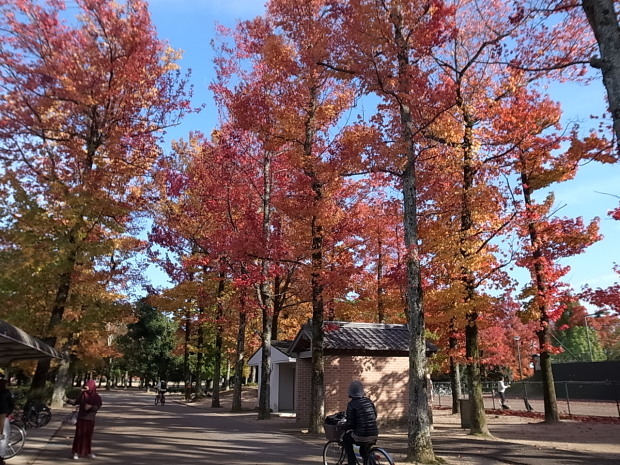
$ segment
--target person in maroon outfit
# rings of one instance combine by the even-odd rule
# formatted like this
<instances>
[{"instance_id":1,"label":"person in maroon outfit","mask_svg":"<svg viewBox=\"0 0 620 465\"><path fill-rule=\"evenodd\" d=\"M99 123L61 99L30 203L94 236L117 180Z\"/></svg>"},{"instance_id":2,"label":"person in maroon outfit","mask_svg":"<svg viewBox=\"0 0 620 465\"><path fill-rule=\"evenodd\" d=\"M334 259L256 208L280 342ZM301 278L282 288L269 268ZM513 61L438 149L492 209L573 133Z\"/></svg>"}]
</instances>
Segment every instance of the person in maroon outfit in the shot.
<instances>
[{"instance_id":1,"label":"person in maroon outfit","mask_svg":"<svg viewBox=\"0 0 620 465\"><path fill-rule=\"evenodd\" d=\"M77 460L81 456L96 457L91 448L95 422L95 418L97 411L102 407L102 399L96 391L96 384L94 380L88 380L79 396L75 402L75 406L79 406L75 435L72 449L73 459Z\"/></svg>"}]
</instances>

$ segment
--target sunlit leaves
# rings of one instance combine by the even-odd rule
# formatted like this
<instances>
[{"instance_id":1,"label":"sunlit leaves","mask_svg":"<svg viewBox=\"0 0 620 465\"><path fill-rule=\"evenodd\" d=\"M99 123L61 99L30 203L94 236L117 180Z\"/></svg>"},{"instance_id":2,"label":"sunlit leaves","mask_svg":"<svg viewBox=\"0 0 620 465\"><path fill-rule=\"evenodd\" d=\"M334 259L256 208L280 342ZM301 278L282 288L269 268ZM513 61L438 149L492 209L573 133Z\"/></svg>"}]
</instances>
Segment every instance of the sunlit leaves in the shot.
<instances>
[{"instance_id":1,"label":"sunlit leaves","mask_svg":"<svg viewBox=\"0 0 620 465\"><path fill-rule=\"evenodd\" d=\"M132 273L130 264L144 242L128 236L135 232L132 220L142 207L147 177L153 164L160 154L159 142L164 129L189 109L185 86L172 61L179 56L157 38L145 3L137 0L124 3L77 1L78 18L68 16L62 2L35 2L26 0L2 2L0 64L0 155L3 165L3 251L13 255L15 275L38 285L22 288L9 298L20 304L12 310L32 314L34 301L39 319L49 322L36 328L35 335L54 337L80 332L83 325L101 333L107 332L105 322L124 322L127 310L121 302L142 278Z\"/></svg>"}]
</instances>

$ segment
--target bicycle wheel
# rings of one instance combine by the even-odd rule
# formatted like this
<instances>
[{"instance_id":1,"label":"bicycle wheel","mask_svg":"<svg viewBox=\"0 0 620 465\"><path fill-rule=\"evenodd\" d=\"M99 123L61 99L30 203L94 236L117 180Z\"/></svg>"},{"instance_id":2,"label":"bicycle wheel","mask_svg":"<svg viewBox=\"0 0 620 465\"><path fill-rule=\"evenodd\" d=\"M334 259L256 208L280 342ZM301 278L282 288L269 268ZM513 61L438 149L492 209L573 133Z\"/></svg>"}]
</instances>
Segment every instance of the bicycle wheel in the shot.
<instances>
[{"instance_id":1,"label":"bicycle wheel","mask_svg":"<svg viewBox=\"0 0 620 465\"><path fill-rule=\"evenodd\" d=\"M34 416L33 421L34 425L38 428L46 426L50 421L52 416L52 414L50 410L46 408L47 409L41 410Z\"/></svg>"},{"instance_id":2,"label":"bicycle wheel","mask_svg":"<svg viewBox=\"0 0 620 465\"><path fill-rule=\"evenodd\" d=\"M7 459L12 457L18 454L22 449L24 445L25 441L26 434L24 429L17 425L11 424L9 439L6 449L5 454L3 458Z\"/></svg>"},{"instance_id":3,"label":"bicycle wheel","mask_svg":"<svg viewBox=\"0 0 620 465\"><path fill-rule=\"evenodd\" d=\"M323 451L323 465L340 465L345 463L346 453L340 442L336 441L330 441L325 444Z\"/></svg>"},{"instance_id":4,"label":"bicycle wheel","mask_svg":"<svg viewBox=\"0 0 620 465\"><path fill-rule=\"evenodd\" d=\"M375 447L371 449L367 457L364 462L365 465L394 465L393 461L389 455L384 449Z\"/></svg>"},{"instance_id":5,"label":"bicycle wheel","mask_svg":"<svg viewBox=\"0 0 620 465\"><path fill-rule=\"evenodd\" d=\"M24 417L21 415L14 416L16 415L14 415L12 420L11 421L11 426L16 425L24 430L26 430L27 426L27 422L24 421Z\"/></svg>"},{"instance_id":6,"label":"bicycle wheel","mask_svg":"<svg viewBox=\"0 0 620 465\"><path fill-rule=\"evenodd\" d=\"M160 396L158 395L156 395L155 400L155 402L154 402L156 406L159 404L160 400Z\"/></svg>"}]
</instances>

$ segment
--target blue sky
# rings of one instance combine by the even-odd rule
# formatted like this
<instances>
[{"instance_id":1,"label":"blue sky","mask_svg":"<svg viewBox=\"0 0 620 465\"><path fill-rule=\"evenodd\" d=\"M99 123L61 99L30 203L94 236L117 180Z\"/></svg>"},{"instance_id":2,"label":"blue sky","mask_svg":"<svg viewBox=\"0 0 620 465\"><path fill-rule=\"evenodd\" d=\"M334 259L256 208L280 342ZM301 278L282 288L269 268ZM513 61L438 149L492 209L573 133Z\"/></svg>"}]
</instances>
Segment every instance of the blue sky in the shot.
<instances>
[{"instance_id":1,"label":"blue sky","mask_svg":"<svg viewBox=\"0 0 620 465\"><path fill-rule=\"evenodd\" d=\"M185 138L190 130L198 130L208 135L217 123L217 116L208 86L213 80L212 50L210 42L213 38L216 23L231 27L239 20L249 19L264 12L264 2L260 0L149 0L150 10L160 38L168 41L173 48L183 50L184 57L180 64L184 68L191 68L195 95L194 104L207 104L202 113L187 118L183 124L170 132L170 138ZM597 216L601 218L601 232L605 239L592 246L583 254L565 261L572 268L566 279L577 291L587 282L593 287L605 287L613 283L617 276L613 271L613 264L620 261L620 221L614 221L607 215L608 211L617 206L620 200L620 163L612 166L590 163L581 169L575 180L553 187L560 215L572 217L581 216L587 221ZM591 114L601 114L605 108L604 91L598 75L592 84L586 85L568 84L554 85L550 91L553 98L562 102L565 114L565 121L579 121L586 128ZM155 284L160 284L163 278L162 274L153 270L149 273Z\"/></svg>"}]
</instances>

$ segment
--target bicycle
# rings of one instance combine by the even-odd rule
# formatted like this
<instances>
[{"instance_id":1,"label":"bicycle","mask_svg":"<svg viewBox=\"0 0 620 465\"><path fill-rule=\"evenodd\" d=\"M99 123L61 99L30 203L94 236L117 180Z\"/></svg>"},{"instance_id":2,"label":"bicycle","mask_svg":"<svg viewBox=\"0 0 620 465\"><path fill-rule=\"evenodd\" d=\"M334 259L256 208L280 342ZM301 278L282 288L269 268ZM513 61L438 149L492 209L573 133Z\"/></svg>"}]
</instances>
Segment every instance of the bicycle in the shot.
<instances>
[{"instance_id":1,"label":"bicycle","mask_svg":"<svg viewBox=\"0 0 620 465\"><path fill-rule=\"evenodd\" d=\"M26 432L20 425L15 422L15 418L13 416L9 416L7 419L10 423L10 430L9 437L6 448L5 453L3 456L4 459L8 459L13 457L19 453L23 448L25 442L26 436Z\"/></svg>"},{"instance_id":2,"label":"bicycle","mask_svg":"<svg viewBox=\"0 0 620 465\"><path fill-rule=\"evenodd\" d=\"M164 404L165 406L165 392L161 392L157 394L156 395L155 400L155 404L156 406L160 404L163 406Z\"/></svg>"},{"instance_id":3,"label":"bicycle","mask_svg":"<svg viewBox=\"0 0 620 465\"><path fill-rule=\"evenodd\" d=\"M323 449L323 465L345 465L347 462L347 457L342 440L342 438L345 432L344 427L345 421L344 412L341 412L327 417L324 425L326 437L328 440ZM356 461L358 465L394 465L394 462L385 449L377 446L372 442L359 447L353 446L356 453Z\"/></svg>"},{"instance_id":4,"label":"bicycle","mask_svg":"<svg viewBox=\"0 0 620 465\"><path fill-rule=\"evenodd\" d=\"M45 403L36 401L28 401L21 410L16 409L13 422L24 429L33 428L40 428L45 426L50 422L52 415L50 408Z\"/></svg>"},{"instance_id":5,"label":"bicycle","mask_svg":"<svg viewBox=\"0 0 620 465\"><path fill-rule=\"evenodd\" d=\"M52 413L50 409L45 403L38 400L30 399L26 399L26 397L23 393L17 392L13 394L16 405L21 407L16 408L13 414L13 422L17 424L24 429L33 428L38 428L46 426L51 419Z\"/></svg>"}]
</instances>

